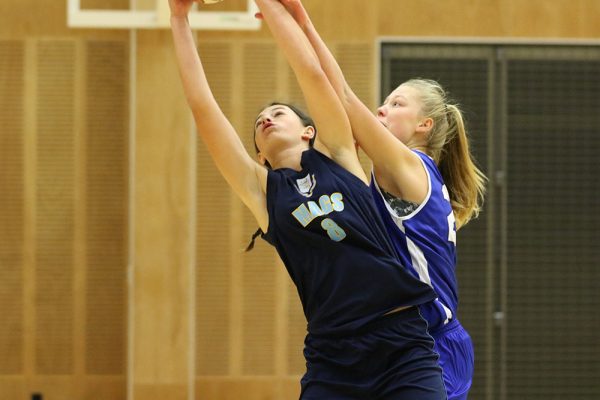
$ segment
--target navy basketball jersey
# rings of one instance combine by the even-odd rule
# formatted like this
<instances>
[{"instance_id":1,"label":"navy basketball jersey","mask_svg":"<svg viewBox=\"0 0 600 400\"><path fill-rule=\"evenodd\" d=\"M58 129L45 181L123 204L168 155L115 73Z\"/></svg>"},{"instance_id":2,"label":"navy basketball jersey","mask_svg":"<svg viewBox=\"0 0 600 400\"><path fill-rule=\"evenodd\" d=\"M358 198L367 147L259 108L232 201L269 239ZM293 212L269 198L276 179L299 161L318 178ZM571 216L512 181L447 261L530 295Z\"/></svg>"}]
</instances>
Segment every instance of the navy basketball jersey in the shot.
<instances>
[{"instance_id":1,"label":"navy basketball jersey","mask_svg":"<svg viewBox=\"0 0 600 400\"><path fill-rule=\"evenodd\" d=\"M343 334L350 333L397 307L423 304L434 299L436 295L431 288L416 278L401 265L376 207L369 187L357 177L315 149L303 151L300 171L285 168L269 171L267 182L267 206L269 218L269 227L263 238L275 246L297 288L308 324L308 331L313 334Z\"/></svg>"},{"instance_id":2,"label":"navy basketball jersey","mask_svg":"<svg viewBox=\"0 0 600 400\"><path fill-rule=\"evenodd\" d=\"M386 199L373 174L371 185L374 199L382 216L388 232L403 264L408 267L422 281L432 286L438 296L436 301L421 307L422 315L428 322L430 330L434 330L444 325L455 315L458 301L456 275L455 277L456 254L456 233L454 216L448 192L441 175L433 159L421 152L415 151L422 161L429 179L429 190L425 200L413 210L408 210L407 214L394 207Z\"/></svg>"}]
</instances>

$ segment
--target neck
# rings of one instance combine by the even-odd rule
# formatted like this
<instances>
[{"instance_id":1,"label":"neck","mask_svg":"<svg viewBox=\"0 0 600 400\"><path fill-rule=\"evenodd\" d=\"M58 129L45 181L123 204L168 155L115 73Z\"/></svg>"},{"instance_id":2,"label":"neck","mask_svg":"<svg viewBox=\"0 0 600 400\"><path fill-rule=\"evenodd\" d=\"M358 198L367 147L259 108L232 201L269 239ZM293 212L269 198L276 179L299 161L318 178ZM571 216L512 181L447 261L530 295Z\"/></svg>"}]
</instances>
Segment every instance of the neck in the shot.
<instances>
[{"instance_id":1,"label":"neck","mask_svg":"<svg viewBox=\"0 0 600 400\"><path fill-rule=\"evenodd\" d=\"M303 146L299 146L290 148L277 152L276 156L270 158L269 162L273 169L285 168L289 168L298 171L302 170L301 161L302 153L309 148Z\"/></svg>"},{"instance_id":2,"label":"neck","mask_svg":"<svg viewBox=\"0 0 600 400\"><path fill-rule=\"evenodd\" d=\"M430 155L429 151L428 150L427 146L423 145L418 145L420 146L410 146L409 148L412 150L417 150L428 155Z\"/></svg>"}]
</instances>

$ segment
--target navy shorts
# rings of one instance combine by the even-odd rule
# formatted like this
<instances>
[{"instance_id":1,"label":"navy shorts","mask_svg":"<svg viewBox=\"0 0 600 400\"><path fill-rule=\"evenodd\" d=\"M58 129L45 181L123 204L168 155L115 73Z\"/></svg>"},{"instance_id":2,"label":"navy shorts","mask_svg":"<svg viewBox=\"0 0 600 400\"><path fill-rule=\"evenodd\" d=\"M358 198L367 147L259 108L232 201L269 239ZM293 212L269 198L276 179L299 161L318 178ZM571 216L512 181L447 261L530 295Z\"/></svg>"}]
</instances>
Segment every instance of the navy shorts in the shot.
<instances>
[{"instance_id":1,"label":"navy shorts","mask_svg":"<svg viewBox=\"0 0 600 400\"><path fill-rule=\"evenodd\" d=\"M433 340L427 332L427 325L416 307L382 317L351 336L333 337L307 334L304 352L308 369L301 381L301 400L446 400L446 394L437 355L433 349Z\"/></svg>"},{"instance_id":2,"label":"navy shorts","mask_svg":"<svg viewBox=\"0 0 600 400\"><path fill-rule=\"evenodd\" d=\"M469 390L471 387L474 368L474 351L472 342L468 333L458 320L452 320L448 324L437 331L432 331L431 334L435 341L434 350L439 354L440 358L439 363L443 370L443 377L448 396L448 400L466 400Z\"/></svg>"}]
</instances>

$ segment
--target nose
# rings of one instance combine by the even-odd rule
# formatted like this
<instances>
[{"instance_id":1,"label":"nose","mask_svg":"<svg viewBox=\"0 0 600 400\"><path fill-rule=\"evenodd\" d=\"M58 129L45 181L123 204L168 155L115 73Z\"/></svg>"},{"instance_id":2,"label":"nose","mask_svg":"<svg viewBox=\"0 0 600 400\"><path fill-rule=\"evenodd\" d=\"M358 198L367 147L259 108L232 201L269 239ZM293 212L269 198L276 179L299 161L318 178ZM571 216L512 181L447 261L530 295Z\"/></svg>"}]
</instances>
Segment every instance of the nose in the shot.
<instances>
[{"instance_id":1,"label":"nose","mask_svg":"<svg viewBox=\"0 0 600 400\"><path fill-rule=\"evenodd\" d=\"M387 110L386 110L385 106L380 106L377 110L377 116L380 117L385 117L386 115Z\"/></svg>"},{"instance_id":2,"label":"nose","mask_svg":"<svg viewBox=\"0 0 600 400\"><path fill-rule=\"evenodd\" d=\"M256 126L257 130L260 126L262 128L267 122L271 122L271 118L267 116L263 116L265 117L262 117L257 120Z\"/></svg>"}]
</instances>

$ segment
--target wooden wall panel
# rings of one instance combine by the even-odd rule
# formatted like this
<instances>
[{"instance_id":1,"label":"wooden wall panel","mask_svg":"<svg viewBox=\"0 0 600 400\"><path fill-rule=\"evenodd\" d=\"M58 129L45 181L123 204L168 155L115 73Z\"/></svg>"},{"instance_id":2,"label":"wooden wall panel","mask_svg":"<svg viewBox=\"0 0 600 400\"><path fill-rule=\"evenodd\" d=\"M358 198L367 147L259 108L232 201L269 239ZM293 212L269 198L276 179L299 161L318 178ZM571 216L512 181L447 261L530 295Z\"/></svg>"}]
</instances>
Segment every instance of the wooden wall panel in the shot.
<instances>
[{"instance_id":1,"label":"wooden wall panel","mask_svg":"<svg viewBox=\"0 0 600 400\"><path fill-rule=\"evenodd\" d=\"M466 0L447 2L440 2L433 0L414 2L399 2L395 0L377 0L378 8L376 34L383 35L433 36L511 37L544 38L597 38L600 33L600 28L592 23L592 19L597 20L600 15L597 0L558 0L554 1L532 0L488 1Z\"/></svg>"},{"instance_id":2,"label":"wooden wall panel","mask_svg":"<svg viewBox=\"0 0 600 400\"><path fill-rule=\"evenodd\" d=\"M126 400L126 379L125 375L115 377L111 376L88 376L79 383L84 383L84 388L79 391L81 400Z\"/></svg>"},{"instance_id":3,"label":"wooden wall panel","mask_svg":"<svg viewBox=\"0 0 600 400\"><path fill-rule=\"evenodd\" d=\"M287 359L287 375L303 375L306 371L305 359L303 355L304 341L307 331L307 322L303 312L297 289L289 277L287 286L288 294L288 323L287 334L288 338Z\"/></svg>"},{"instance_id":4,"label":"wooden wall panel","mask_svg":"<svg viewBox=\"0 0 600 400\"><path fill-rule=\"evenodd\" d=\"M260 239L253 251L243 255L243 371L244 375L269 375L274 373L275 307L276 260L274 249ZM276 70L277 60L276 46L271 43L248 43L243 46L243 87L242 96L244 100L242 112L242 127L239 131L243 141L250 154L254 154L253 126L257 115L274 97L277 92L277 81L272 71ZM258 228L257 221L245 207L241 226L245 239L249 239L250 235Z\"/></svg>"},{"instance_id":5,"label":"wooden wall panel","mask_svg":"<svg viewBox=\"0 0 600 400\"><path fill-rule=\"evenodd\" d=\"M572 35L576 37L581 37L583 33L583 26L579 17L584 15L585 5L591 2L578 0L554 0L551 2L540 0L530 0L526 1L512 0L506 2L505 11L506 20L511 22L505 26L512 36L539 37L563 37Z\"/></svg>"},{"instance_id":6,"label":"wooden wall panel","mask_svg":"<svg viewBox=\"0 0 600 400\"><path fill-rule=\"evenodd\" d=\"M0 314L2 318L0 325L0 375L15 375L23 372L24 338L23 258L24 232L24 144L24 43L20 41L0 41L0 283Z\"/></svg>"},{"instance_id":7,"label":"wooden wall panel","mask_svg":"<svg viewBox=\"0 0 600 400\"><path fill-rule=\"evenodd\" d=\"M132 308L133 343L130 382L133 386L134 398L139 399L153 387L158 391L164 386L187 387L191 375L190 360L193 345L190 327L193 316L193 262L192 202L191 195L194 184L190 178L192 169L191 158L196 143L192 141L190 115L179 83L166 77L178 77L169 33L164 31L144 31L138 33L136 92L137 106L134 117L137 125L135 136L135 172L133 205L134 209L133 225L134 245L133 265L134 292Z\"/></svg>"},{"instance_id":8,"label":"wooden wall panel","mask_svg":"<svg viewBox=\"0 0 600 400\"><path fill-rule=\"evenodd\" d=\"M370 1L360 0L326 1L312 0L303 2L305 5L316 27L325 40L342 40L350 42L358 40L360 41L373 38L377 35L377 23L376 25L377 12L380 7L381 0ZM396 7L404 2L393 1Z\"/></svg>"},{"instance_id":9,"label":"wooden wall panel","mask_svg":"<svg viewBox=\"0 0 600 400\"><path fill-rule=\"evenodd\" d=\"M366 42L339 42L332 46L335 51L335 55L347 81L351 88L367 107L375 114L378 104L374 101L377 89L373 83L375 80L375 47L372 43ZM369 177L371 168L371 162L363 151L359 150L358 154L363 168Z\"/></svg>"},{"instance_id":10,"label":"wooden wall panel","mask_svg":"<svg viewBox=\"0 0 600 400\"><path fill-rule=\"evenodd\" d=\"M90 374L108 375L121 375L125 374L127 297L126 284L127 263L128 137L128 52L125 42L103 41L88 41L86 48L86 150L85 182L86 188L86 272L85 295L86 313L85 326L86 372Z\"/></svg>"},{"instance_id":11,"label":"wooden wall panel","mask_svg":"<svg viewBox=\"0 0 600 400\"><path fill-rule=\"evenodd\" d=\"M200 379L196 381L197 390L195 400L261 400L274 399L272 400L298 399L300 392L299 378L295 377L278 378L268 377L255 377L253 378L208 378Z\"/></svg>"},{"instance_id":12,"label":"wooden wall panel","mask_svg":"<svg viewBox=\"0 0 600 400\"><path fill-rule=\"evenodd\" d=\"M25 399L26 397L25 388L23 383L24 379L19 376L0 376L0 400L6 400Z\"/></svg>"},{"instance_id":13,"label":"wooden wall panel","mask_svg":"<svg viewBox=\"0 0 600 400\"><path fill-rule=\"evenodd\" d=\"M598 24L598 19L600 15L600 2L591 0L593 1L582 1L582 5L580 9L580 14L575 17L579 23L579 34L583 37L599 38L600 34L600 28ZM574 30L571 28L566 31L566 35L571 36Z\"/></svg>"},{"instance_id":14,"label":"wooden wall panel","mask_svg":"<svg viewBox=\"0 0 600 400\"><path fill-rule=\"evenodd\" d=\"M510 9L509 2L501 1L488 1L466 0L443 2L432 0L405 2L400 2L393 0L378 0L378 13L375 19L377 25L376 29L377 35L418 36L500 36L509 29L510 20L506 18Z\"/></svg>"},{"instance_id":15,"label":"wooden wall panel","mask_svg":"<svg viewBox=\"0 0 600 400\"><path fill-rule=\"evenodd\" d=\"M351 41L372 40L378 35L450 36L540 37L594 38L600 36L600 28L596 22L600 13L598 2L594 0L492 0L488 1L468 0L457 0L449 2L441 2L433 0L416 1L380 0L304 0L305 4L317 27L326 39ZM5 0L0 3L0 36L11 37L22 37L26 35L90 35L88 30L69 30L66 26L65 2L52 0ZM203 38L265 38L271 36L265 28L258 32L241 32L211 31L203 32ZM82 0L82 8L128 9L128 0ZM236 10L244 8L242 0L231 0L210 9ZM103 35L122 35L119 31L106 31Z\"/></svg>"},{"instance_id":16,"label":"wooden wall panel","mask_svg":"<svg viewBox=\"0 0 600 400\"><path fill-rule=\"evenodd\" d=\"M373 44L368 42L346 43L341 42L335 45L335 54L339 64L349 85L366 106L373 110L376 106L373 101L375 96L374 92L378 89L373 84L375 77L375 50Z\"/></svg>"},{"instance_id":17,"label":"wooden wall panel","mask_svg":"<svg viewBox=\"0 0 600 400\"><path fill-rule=\"evenodd\" d=\"M287 88L286 93L282 100L290 103L298 107L304 111L304 112L308 112L305 100L295 75L293 71L286 61L284 70L279 73L284 72L286 77Z\"/></svg>"},{"instance_id":18,"label":"wooden wall panel","mask_svg":"<svg viewBox=\"0 0 600 400\"><path fill-rule=\"evenodd\" d=\"M203 143L199 140L196 171L197 189L196 260L196 375L229 375L230 344L231 270L230 264L231 258L230 250L231 246L230 226L233 222L230 215L230 200L232 195L228 185L216 168ZM200 44L200 50L204 67L214 95L223 111L229 118L232 114L232 67L233 57L231 44L224 42Z\"/></svg>"},{"instance_id":19,"label":"wooden wall panel","mask_svg":"<svg viewBox=\"0 0 600 400\"><path fill-rule=\"evenodd\" d=\"M37 133L36 235L36 311L36 371L41 374L56 374L67 375L73 373L74 362L73 345L73 316L74 198L74 89L75 47L73 41L42 41L38 44Z\"/></svg>"},{"instance_id":20,"label":"wooden wall panel","mask_svg":"<svg viewBox=\"0 0 600 400\"><path fill-rule=\"evenodd\" d=\"M126 10L130 9L131 0L80 0L80 6L82 10L96 9L97 10Z\"/></svg>"}]
</instances>

